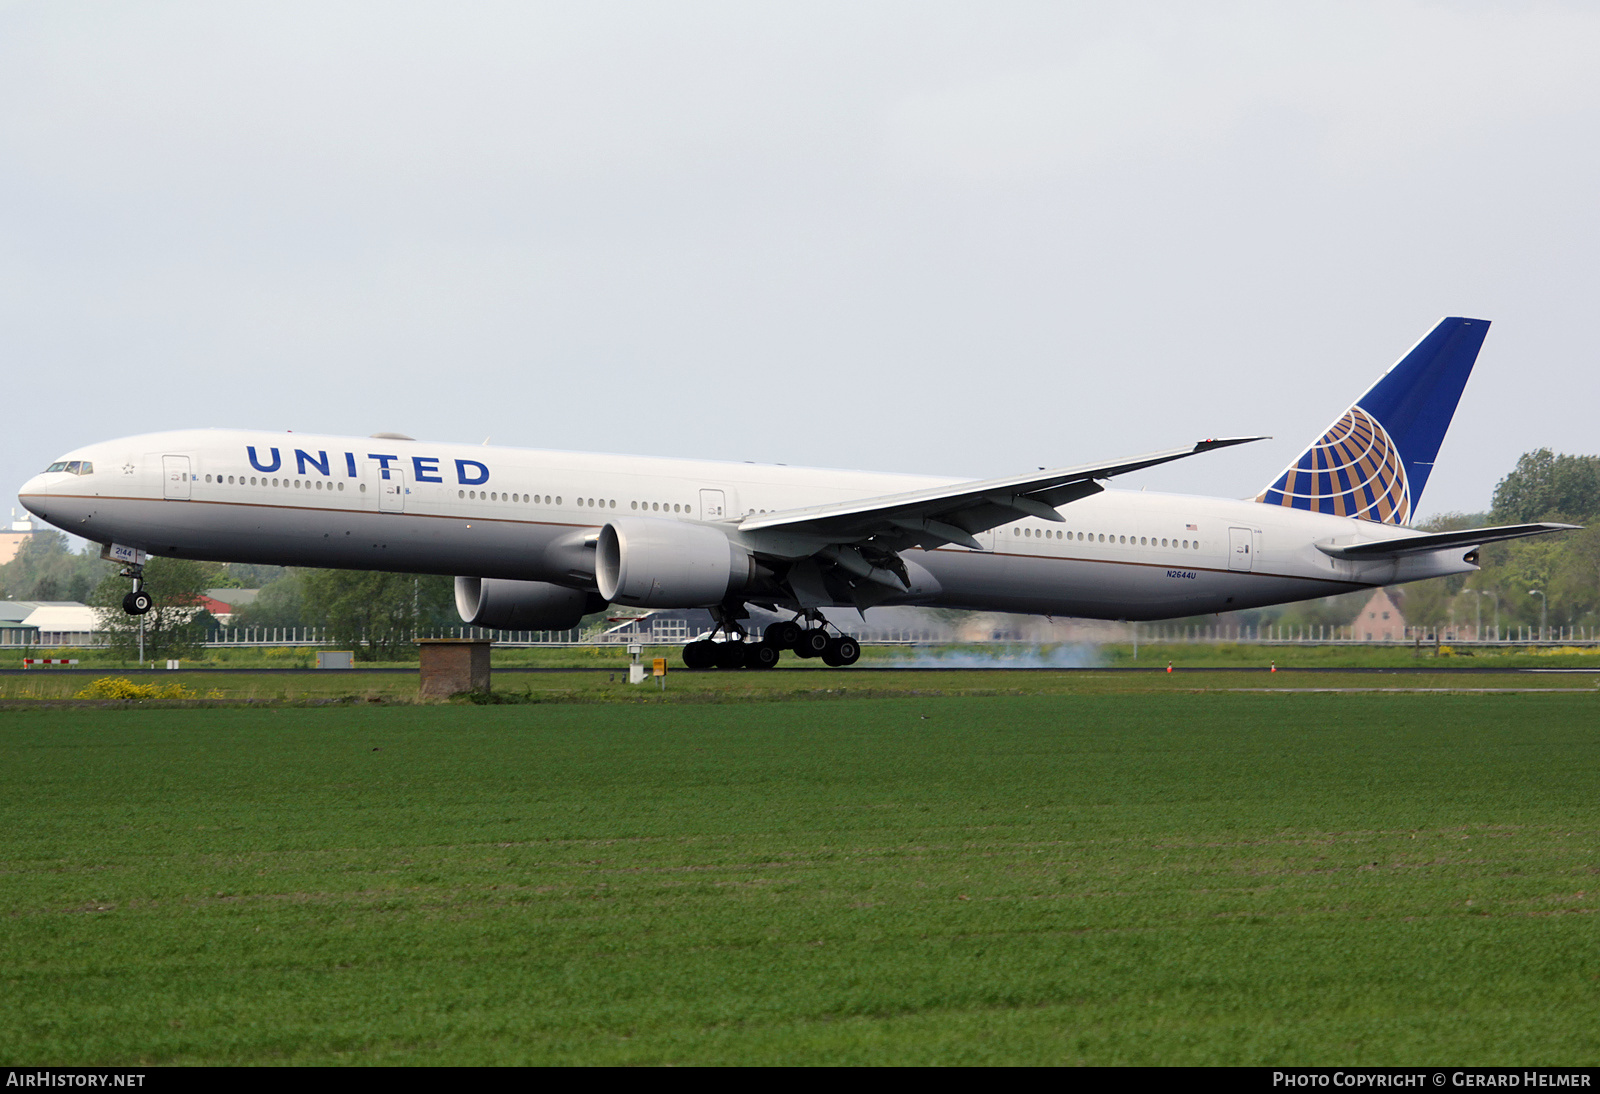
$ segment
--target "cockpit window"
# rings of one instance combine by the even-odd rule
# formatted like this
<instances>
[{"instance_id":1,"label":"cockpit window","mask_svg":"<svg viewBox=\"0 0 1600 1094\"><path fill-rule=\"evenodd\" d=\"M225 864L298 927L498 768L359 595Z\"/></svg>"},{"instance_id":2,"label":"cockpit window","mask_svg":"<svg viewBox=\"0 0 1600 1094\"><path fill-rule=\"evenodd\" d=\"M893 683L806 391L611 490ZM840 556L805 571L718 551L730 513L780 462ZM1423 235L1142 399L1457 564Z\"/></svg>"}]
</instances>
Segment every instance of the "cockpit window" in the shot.
<instances>
[{"instance_id":1,"label":"cockpit window","mask_svg":"<svg viewBox=\"0 0 1600 1094\"><path fill-rule=\"evenodd\" d=\"M68 463L64 461L57 461L46 468L45 473L65 472L68 468Z\"/></svg>"},{"instance_id":2,"label":"cockpit window","mask_svg":"<svg viewBox=\"0 0 1600 1094\"><path fill-rule=\"evenodd\" d=\"M88 475L93 473L93 464L89 461L58 461L47 467L45 473L64 472L79 475Z\"/></svg>"}]
</instances>

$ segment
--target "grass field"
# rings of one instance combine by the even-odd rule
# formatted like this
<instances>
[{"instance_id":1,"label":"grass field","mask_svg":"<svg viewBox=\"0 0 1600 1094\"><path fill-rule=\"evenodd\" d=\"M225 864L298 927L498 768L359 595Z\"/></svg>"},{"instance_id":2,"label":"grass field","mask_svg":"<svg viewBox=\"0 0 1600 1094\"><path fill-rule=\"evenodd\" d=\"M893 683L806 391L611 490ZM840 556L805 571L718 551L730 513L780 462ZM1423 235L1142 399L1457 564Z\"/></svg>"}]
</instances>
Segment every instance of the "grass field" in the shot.
<instances>
[{"instance_id":1,"label":"grass field","mask_svg":"<svg viewBox=\"0 0 1600 1094\"><path fill-rule=\"evenodd\" d=\"M1297 671L1293 669L1244 671L1209 665L1167 673L1096 670L1010 672L991 669L904 670L889 668L839 670L787 665L775 671L670 671L662 688L653 679L640 686L627 685L625 666L553 672L497 668L492 682L496 701L530 703L641 703L772 702L803 699L1122 694L1190 694L1211 691L1358 689L1363 691L1524 689L1600 691L1600 666L1577 670L1549 666L1558 671L1467 671L1426 663L1397 669ZM414 671L335 671L271 672L214 669L123 675L111 668L101 672L55 672L40 670L0 675L0 708L104 698L95 681L122 681L163 691L162 705L321 703L417 703L420 682Z\"/></svg>"},{"instance_id":2,"label":"grass field","mask_svg":"<svg viewBox=\"0 0 1600 1094\"><path fill-rule=\"evenodd\" d=\"M0 710L0 1063L50 1063L1600 1063L1600 803L1600 696L1593 691L1538 694L1251 694L1175 686L1165 675L1051 690L1039 674L915 674L894 697L852 699L861 675L761 673L762 681L805 675L821 700L719 701L673 676L667 700L516 705Z\"/></svg>"}]
</instances>

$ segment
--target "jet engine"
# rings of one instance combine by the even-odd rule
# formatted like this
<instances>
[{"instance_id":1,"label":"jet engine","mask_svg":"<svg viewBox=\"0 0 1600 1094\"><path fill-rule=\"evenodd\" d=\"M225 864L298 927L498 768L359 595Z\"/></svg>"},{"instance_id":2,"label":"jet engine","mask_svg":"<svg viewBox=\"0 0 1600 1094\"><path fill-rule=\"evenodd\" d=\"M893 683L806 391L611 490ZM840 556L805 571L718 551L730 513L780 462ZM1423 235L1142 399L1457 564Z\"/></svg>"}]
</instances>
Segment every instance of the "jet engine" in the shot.
<instances>
[{"instance_id":1,"label":"jet engine","mask_svg":"<svg viewBox=\"0 0 1600 1094\"><path fill-rule=\"evenodd\" d=\"M458 612L464 623L492 629L515 630L564 630L577 626L583 615L604 609L606 603L592 593L537 581L456 577L455 582L455 599Z\"/></svg>"},{"instance_id":2,"label":"jet engine","mask_svg":"<svg viewBox=\"0 0 1600 1094\"><path fill-rule=\"evenodd\" d=\"M712 606L752 586L758 574L754 557L716 527L651 518L619 517L602 528L597 544L595 577L602 598L629 606L659 608Z\"/></svg>"}]
</instances>

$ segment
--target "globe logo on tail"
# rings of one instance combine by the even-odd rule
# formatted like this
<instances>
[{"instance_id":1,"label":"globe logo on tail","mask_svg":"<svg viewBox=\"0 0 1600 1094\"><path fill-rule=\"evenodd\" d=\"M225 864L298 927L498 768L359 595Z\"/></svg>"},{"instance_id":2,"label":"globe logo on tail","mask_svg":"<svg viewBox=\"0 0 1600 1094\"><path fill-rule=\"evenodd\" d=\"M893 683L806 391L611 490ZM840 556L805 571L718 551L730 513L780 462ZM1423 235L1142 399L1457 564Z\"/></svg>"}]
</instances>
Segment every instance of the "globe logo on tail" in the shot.
<instances>
[{"instance_id":1,"label":"globe logo on tail","mask_svg":"<svg viewBox=\"0 0 1600 1094\"><path fill-rule=\"evenodd\" d=\"M1379 422L1358 405L1354 406L1256 499L1265 504L1277 504L1308 511L1397 524L1408 522L1412 502L1406 474L1397 445Z\"/></svg>"}]
</instances>

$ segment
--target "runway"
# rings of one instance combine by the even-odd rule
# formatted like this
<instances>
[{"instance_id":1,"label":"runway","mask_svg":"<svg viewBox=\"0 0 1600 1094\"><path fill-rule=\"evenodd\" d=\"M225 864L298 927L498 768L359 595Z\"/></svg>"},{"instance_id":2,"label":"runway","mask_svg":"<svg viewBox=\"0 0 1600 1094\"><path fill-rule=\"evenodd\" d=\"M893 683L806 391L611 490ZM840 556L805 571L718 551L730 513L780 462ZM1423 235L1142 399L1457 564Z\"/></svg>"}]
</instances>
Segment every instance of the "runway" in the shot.
<instances>
[{"instance_id":1,"label":"runway","mask_svg":"<svg viewBox=\"0 0 1600 1094\"><path fill-rule=\"evenodd\" d=\"M81 667L0 669L0 676L140 674L163 675L175 672L215 675L312 675L341 673L415 675L419 670L414 667L357 667L349 669L283 668L218 668L198 666L171 670L163 668ZM832 671L851 674L973 672L1050 673L1067 674L1166 674L1167 666L1066 667L1016 666L997 663L980 665L919 666L859 665L833 670L820 666L783 664L767 672L799 672ZM1278 667L1275 672L1303 674L1452 675L1575 674L1600 675L1600 668L1537 668L1443 667L1436 665L1411 667ZM603 667L493 667L494 674L575 674L618 673L626 671L626 664ZM1263 666L1195 666L1174 668L1173 675L1189 672L1255 674L1273 671ZM764 670L694 670L672 665L671 674L712 675L733 675Z\"/></svg>"}]
</instances>

